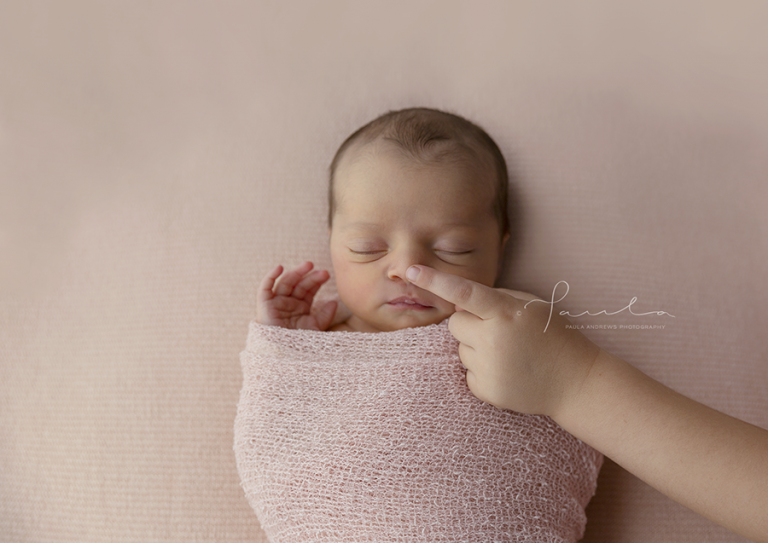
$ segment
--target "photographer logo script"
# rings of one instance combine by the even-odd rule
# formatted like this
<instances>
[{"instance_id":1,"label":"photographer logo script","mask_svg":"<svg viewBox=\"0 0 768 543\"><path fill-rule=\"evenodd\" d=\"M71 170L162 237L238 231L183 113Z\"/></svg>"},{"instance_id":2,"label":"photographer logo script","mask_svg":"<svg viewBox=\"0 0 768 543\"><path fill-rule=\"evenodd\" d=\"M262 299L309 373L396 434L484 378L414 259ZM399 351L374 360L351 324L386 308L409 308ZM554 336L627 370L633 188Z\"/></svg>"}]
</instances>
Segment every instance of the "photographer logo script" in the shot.
<instances>
[{"instance_id":1,"label":"photographer logo script","mask_svg":"<svg viewBox=\"0 0 768 543\"><path fill-rule=\"evenodd\" d=\"M585 316L614 315L627 311L634 316L641 316L654 315L661 316L665 315L674 318L674 316L665 311L658 310L641 313L635 313L632 309L633 304L637 301L637 297L632 297L629 303L623 308L613 312L607 312L607 310L603 310L593 313L587 310L577 314L572 314L566 310L560 311L558 315L574 318ZM550 323L555 304L561 302L567 295L570 289L569 284L562 280L555 284L552 293L552 299L548 301L539 299L533 299L526 303L524 309L531 303L538 302L549 304L550 308L549 318L543 332L545 333ZM559 299L555 300L558 287L563 283L566 289L564 293ZM621 328L632 328L644 325L622 325ZM663 328L665 325L646 325L649 327L658 328ZM570 328L583 328L583 325L571 325ZM618 326L611 326L615 328Z\"/></svg>"}]
</instances>

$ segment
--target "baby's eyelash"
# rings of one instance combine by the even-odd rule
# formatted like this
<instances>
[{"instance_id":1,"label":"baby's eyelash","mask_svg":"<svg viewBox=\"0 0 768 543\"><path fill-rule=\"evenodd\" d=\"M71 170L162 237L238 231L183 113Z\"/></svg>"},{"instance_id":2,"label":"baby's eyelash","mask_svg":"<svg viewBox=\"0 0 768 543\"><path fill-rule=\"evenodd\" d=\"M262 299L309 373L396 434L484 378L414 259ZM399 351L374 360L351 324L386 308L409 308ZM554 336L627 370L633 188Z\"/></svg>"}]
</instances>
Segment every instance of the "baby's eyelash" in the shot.
<instances>
[{"instance_id":1,"label":"baby's eyelash","mask_svg":"<svg viewBox=\"0 0 768 543\"><path fill-rule=\"evenodd\" d=\"M354 254L361 255L371 255L378 254L386 251L382 250L364 251L358 251L351 249L349 249L350 252Z\"/></svg>"},{"instance_id":2,"label":"baby's eyelash","mask_svg":"<svg viewBox=\"0 0 768 543\"><path fill-rule=\"evenodd\" d=\"M351 253L356 255L367 256L377 255L382 253L386 253L388 251L385 249L371 250L366 251L356 250L349 248L348 249ZM474 250L458 251L450 251L438 249L435 249L435 252L451 256L461 256L470 254L474 252Z\"/></svg>"},{"instance_id":3,"label":"baby's eyelash","mask_svg":"<svg viewBox=\"0 0 768 543\"><path fill-rule=\"evenodd\" d=\"M449 251L436 249L436 251L442 253L450 255L464 255L469 254L473 252L473 250L461 251Z\"/></svg>"}]
</instances>

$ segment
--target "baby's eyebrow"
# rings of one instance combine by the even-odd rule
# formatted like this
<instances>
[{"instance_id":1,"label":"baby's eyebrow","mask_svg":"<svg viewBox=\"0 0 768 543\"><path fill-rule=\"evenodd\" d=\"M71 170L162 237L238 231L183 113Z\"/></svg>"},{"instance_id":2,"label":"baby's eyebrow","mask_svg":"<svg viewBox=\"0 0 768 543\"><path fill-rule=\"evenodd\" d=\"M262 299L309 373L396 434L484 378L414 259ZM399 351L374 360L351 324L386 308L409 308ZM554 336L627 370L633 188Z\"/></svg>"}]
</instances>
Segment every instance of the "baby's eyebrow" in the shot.
<instances>
[{"instance_id":1,"label":"baby's eyebrow","mask_svg":"<svg viewBox=\"0 0 768 543\"><path fill-rule=\"evenodd\" d=\"M463 222L459 221L458 222L454 222L442 224L440 228L475 228L477 225L470 221Z\"/></svg>"},{"instance_id":2,"label":"baby's eyebrow","mask_svg":"<svg viewBox=\"0 0 768 543\"><path fill-rule=\"evenodd\" d=\"M381 224L373 222L363 221L357 221L345 224L344 224L339 227L340 231L356 230L379 231L384 227ZM469 221L465 222L459 221L440 224L437 230L452 230L457 229L468 230L474 230L478 226Z\"/></svg>"},{"instance_id":3,"label":"baby's eyebrow","mask_svg":"<svg viewBox=\"0 0 768 543\"><path fill-rule=\"evenodd\" d=\"M342 231L355 229L376 230L381 228L380 224L362 221L358 221L356 222L349 223L339 227Z\"/></svg>"}]
</instances>

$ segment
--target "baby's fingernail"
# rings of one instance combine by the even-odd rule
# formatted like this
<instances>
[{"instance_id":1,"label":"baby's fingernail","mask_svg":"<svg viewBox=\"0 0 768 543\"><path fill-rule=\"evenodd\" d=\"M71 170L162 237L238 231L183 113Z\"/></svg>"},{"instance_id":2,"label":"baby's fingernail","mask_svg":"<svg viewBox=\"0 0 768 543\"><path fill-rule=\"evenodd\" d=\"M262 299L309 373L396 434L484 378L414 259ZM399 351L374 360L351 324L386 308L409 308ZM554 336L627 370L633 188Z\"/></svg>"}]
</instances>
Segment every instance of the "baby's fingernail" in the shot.
<instances>
[{"instance_id":1,"label":"baby's fingernail","mask_svg":"<svg viewBox=\"0 0 768 543\"><path fill-rule=\"evenodd\" d=\"M420 274L420 270L417 266L412 266L407 269L406 274L407 279L411 281L415 281L419 276Z\"/></svg>"}]
</instances>

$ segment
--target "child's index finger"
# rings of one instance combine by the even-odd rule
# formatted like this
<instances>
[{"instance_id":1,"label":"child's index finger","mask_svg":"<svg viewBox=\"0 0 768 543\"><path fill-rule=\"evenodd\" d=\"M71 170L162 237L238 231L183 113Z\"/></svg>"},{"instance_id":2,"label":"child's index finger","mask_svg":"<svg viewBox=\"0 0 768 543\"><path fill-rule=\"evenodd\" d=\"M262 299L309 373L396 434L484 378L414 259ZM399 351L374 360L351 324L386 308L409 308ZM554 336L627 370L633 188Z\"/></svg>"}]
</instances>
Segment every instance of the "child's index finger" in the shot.
<instances>
[{"instance_id":1,"label":"child's index finger","mask_svg":"<svg viewBox=\"0 0 768 543\"><path fill-rule=\"evenodd\" d=\"M492 288L470 280L454 275L438 271L429 267L420 265L409 267L406 273L407 279L416 286L426 290L482 319L492 318L497 315L500 301L499 294Z\"/></svg>"}]
</instances>

